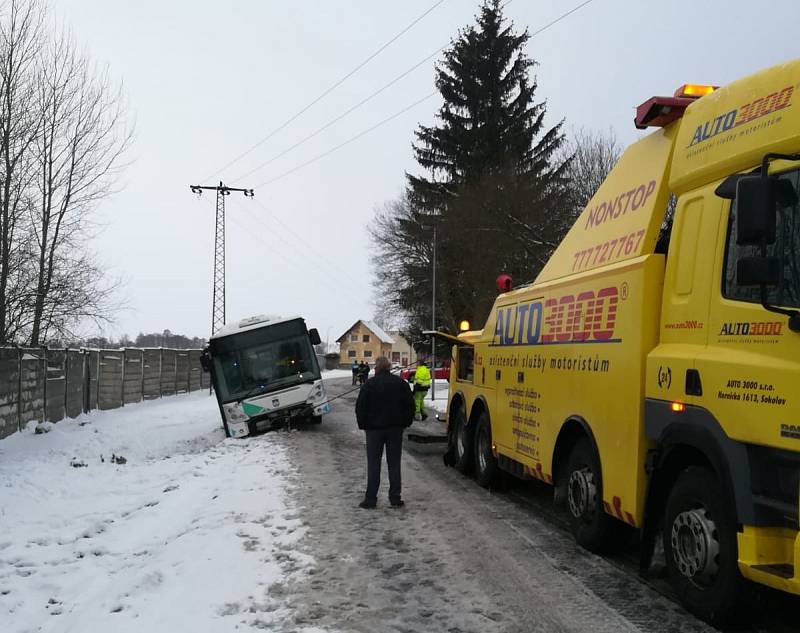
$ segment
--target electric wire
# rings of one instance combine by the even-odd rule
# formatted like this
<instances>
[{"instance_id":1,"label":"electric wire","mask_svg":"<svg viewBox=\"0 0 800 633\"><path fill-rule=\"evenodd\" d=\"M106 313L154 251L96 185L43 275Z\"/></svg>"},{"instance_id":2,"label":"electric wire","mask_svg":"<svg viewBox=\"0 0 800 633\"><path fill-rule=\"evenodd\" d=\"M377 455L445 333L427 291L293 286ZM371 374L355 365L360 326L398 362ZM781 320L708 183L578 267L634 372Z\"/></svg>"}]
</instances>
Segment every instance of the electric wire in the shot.
<instances>
[{"instance_id":1,"label":"electric wire","mask_svg":"<svg viewBox=\"0 0 800 633\"><path fill-rule=\"evenodd\" d=\"M359 71L382 52L411 29L446 0L439 0L376 50L349 72L325 90L305 106L276 128L271 131L259 141L227 163L210 174L204 181L208 180L228 168L237 163L243 158L251 153L270 139L276 134L284 129L312 107L318 103L334 90Z\"/></svg>"},{"instance_id":2,"label":"electric wire","mask_svg":"<svg viewBox=\"0 0 800 633\"><path fill-rule=\"evenodd\" d=\"M288 176L303 168L308 166L322 159L388 123L427 100L439 94L435 91L408 105L399 111L380 121L376 124L362 131L330 149L274 177L259 184L254 188L259 188L271 184Z\"/></svg>"},{"instance_id":3,"label":"electric wire","mask_svg":"<svg viewBox=\"0 0 800 633\"><path fill-rule=\"evenodd\" d=\"M441 47L435 51L363 99L294 144L268 159L232 181L232 183L238 182L269 165L305 143L340 121L382 93L434 57L444 49Z\"/></svg>"},{"instance_id":4,"label":"electric wire","mask_svg":"<svg viewBox=\"0 0 800 633\"><path fill-rule=\"evenodd\" d=\"M291 236L296 240L296 244L301 245L305 244L306 240L297 233L280 219L277 214L265 206L258 198L253 198L254 202ZM342 269L333 262L321 256L312 249L308 252L312 255L326 266L332 268L352 283L354 288L358 288L359 291L363 290L362 281L352 277L349 273ZM260 223L270 230L272 229L264 221L259 218Z\"/></svg>"},{"instance_id":5,"label":"electric wire","mask_svg":"<svg viewBox=\"0 0 800 633\"><path fill-rule=\"evenodd\" d=\"M347 110L288 148L279 153L232 182L237 182L263 168L303 144L356 110L434 57L451 44L447 43L375 91ZM268 185L289 175L300 169L313 163L382 126L422 102L438 93L433 92L395 114L327 151L277 176L256 186L259 187ZM595 0L584 0L584 1L531 33L528 38L535 37ZM509 0L503 7L507 7L514 0Z\"/></svg>"},{"instance_id":6,"label":"electric wire","mask_svg":"<svg viewBox=\"0 0 800 633\"><path fill-rule=\"evenodd\" d=\"M337 291L335 295L338 299L342 300L341 293L345 293L350 301L357 303L361 303L362 299L358 299L348 289L341 286L342 279L334 275L327 269L308 260L302 260L280 248L275 245L275 241L272 241L273 248L278 255L283 259L292 263L299 268L310 268L321 275L327 277L329 281L333 282ZM253 217L258 223L262 223L251 211L238 201L234 201L234 205L247 215ZM256 240L253 234L255 232L239 223L237 224L247 233L249 238ZM267 230L259 233L265 240L274 237L271 232ZM354 292L358 292L361 288L357 290L353 288ZM235 222L234 216L229 217ZM265 228L270 229L265 224ZM326 289L331 289L327 285ZM353 304L348 304L351 308Z\"/></svg>"}]
</instances>

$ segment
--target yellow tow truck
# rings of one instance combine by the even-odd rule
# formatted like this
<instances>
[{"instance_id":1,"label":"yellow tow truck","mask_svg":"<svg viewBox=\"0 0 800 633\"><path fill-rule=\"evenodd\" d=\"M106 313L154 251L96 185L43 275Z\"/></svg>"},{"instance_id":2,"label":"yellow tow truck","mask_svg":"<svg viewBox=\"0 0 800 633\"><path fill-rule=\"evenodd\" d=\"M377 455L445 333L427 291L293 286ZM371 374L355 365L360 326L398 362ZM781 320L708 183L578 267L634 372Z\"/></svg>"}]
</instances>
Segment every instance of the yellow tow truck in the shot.
<instances>
[{"instance_id":1,"label":"yellow tow truck","mask_svg":"<svg viewBox=\"0 0 800 633\"><path fill-rule=\"evenodd\" d=\"M555 501L566 504L578 543L595 552L613 550L635 530L640 530L642 571L649 569L656 539L661 538L671 584L688 610L713 623L734 615L750 581L800 595L800 534L798 530L800 469L800 64L799 59L760 72L723 87L685 85L671 96L650 98L636 110L636 126L656 130L629 146L532 284L500 293L482 330L463 332L454 341L448 401L448 462L488 487L504 472L553 484Z\"/></svg>"}]
</instances>

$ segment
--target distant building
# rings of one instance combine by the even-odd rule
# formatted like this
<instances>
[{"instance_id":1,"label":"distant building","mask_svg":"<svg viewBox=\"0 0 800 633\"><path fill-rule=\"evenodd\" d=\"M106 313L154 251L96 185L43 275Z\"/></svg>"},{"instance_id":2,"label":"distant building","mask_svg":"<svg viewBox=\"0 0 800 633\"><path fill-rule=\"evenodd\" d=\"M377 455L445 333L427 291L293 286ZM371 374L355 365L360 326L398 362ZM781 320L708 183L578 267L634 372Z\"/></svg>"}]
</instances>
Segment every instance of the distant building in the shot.
<instances>
[{"instance_id":1,"label":"distant building","mask_svg":"<svg viewBox=\"0 0 800 633\"><path fill-rule=\"evenodd\" d=\"M376 324L370 321L359 320L336 340L340 345L340 365L345 366L356 362L364 361L373 365L377 357L382 356L391 357L392 348L394 344L394 339Z\"/></svg>"},{"instance_id":2,"label":"distant building","mask_svg":"<svg viewBox=\"0 0 800 633\"><path fill-rule=\"evenodd\" d=\"M394 342L392 346L390 358L392 364L398 364L403 367L407 367L417 362L417 354L410 342L398 330L389 332Z\"/></svg>"}]
</instances>

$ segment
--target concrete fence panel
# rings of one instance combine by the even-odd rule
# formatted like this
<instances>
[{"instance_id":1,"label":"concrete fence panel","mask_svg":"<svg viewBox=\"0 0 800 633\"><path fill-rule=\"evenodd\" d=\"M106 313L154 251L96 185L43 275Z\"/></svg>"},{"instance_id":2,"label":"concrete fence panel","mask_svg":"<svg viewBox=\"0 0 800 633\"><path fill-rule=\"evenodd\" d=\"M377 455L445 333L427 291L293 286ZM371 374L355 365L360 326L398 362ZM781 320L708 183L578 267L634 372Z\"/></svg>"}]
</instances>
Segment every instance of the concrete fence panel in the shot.
<instances>
[{"instance_id":1,"label":"concrete fence panel","mask_svg":"<svg viewBox=\"0 0 800 633\"><path fill-rule=\"evenodd\" d=\"M122 396L123 404L130 404L140 402L143 398L143 383L144 373L143 351L140 349L125 349L123 357L124 361L122 385Z\"/></svg>"},{"instance_id":2,"label":"concrete fence panel","mask_svg":"<svg viewBox=\"0 0 800 633\"><path fill-rule=\"evenodd\" d=\"M44 349L44 353L46 369L46 384L45 403L46 421L59 421L65 417L66 371L66 350L50 350Z\"/></svg>"},{"instance_id":3,"label":"concrete fence panel","mask_svg":"<svg viewBox=\"0 0 800 633\"><path fill-rule=\"evenodd\" d=\"M143 383L143 399L151 399L161 397L161 376L162 354L163 350L159 349L143 349L144 374Z\"/></svg>"},{"instance_id":4,"label":"concrete fence panel","mask_svg":"<svg viewBox=\"0 0 800 633\"><path fill-rule=\"evenodd\" d=\"M160 378L161 392L162 396L176 395L177 357L176 350L163 349L162 353L161 380Z\"/></svg>"},{"instance_id":5,"label":"concrete fence panel","mask_svg":"<svg viewBox=\"0 0 800 633\"><path fill-rule=\"evenodd\" d=\"M0 438L5 437L18 430L18 401L20 370L20 351L15 348L0 348Z\"/></svg>"},{"instance_id":6,"label":"concrete fence panel","mask_svg":"<svg viewBox=\"0 0 800 633\"><path fill-rule=\"evenodd\" d=\"M131 348L116 350L73 350L38 348L0 347L0 439L19 430L32 420L56 422L66 417L74 417L94 409L108 410L149 399L208 388L211 379L200 367L200 350L148 349Z\"/></svg>"},{"instance_id":7,"label":"concrete fence panel","mask_svg":"<svg viewBox=\"0 0 800 633\"><path fill-rule=\"evenodd\" d=\"M19 424L21 428L32 420L41 420L45 418L46 361L46 352L41 348L33 348L27 349L23 348L20 363L19 397L20 401Z\"/></svg>"},{"instance_id":8,"label":"concrete fence panel","mask_svg":"<svg viewBox=\"0 0 800 633\"><path fill-rule=\"evenodd\" d=\"M65 371L66 375L65 382L65 417L75 418L83 412L86 405L85 399L87 394L86 384L87 360L87 355L77 350L66 350L66 356Z\"/></svg>"}]
</instances>

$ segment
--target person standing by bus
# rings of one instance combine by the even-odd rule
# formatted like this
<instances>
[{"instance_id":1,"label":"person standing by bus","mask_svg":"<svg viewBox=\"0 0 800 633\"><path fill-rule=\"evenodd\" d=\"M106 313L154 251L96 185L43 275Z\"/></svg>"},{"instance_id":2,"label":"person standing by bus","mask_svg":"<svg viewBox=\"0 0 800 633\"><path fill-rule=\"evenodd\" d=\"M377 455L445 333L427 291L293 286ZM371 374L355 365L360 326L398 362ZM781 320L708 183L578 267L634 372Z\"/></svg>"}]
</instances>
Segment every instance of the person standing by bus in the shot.
<instances>
[{"instance_id":1,"label":"person standing by bus","mask_svg":"<svg viewBox=\"0 0 800 633\"><path fill-rule=\"evenodd\" d=\"M405 505L401 495L401 463L403 431L412 424L415 406L414 400L405 381L390 371L391 364L386 357L380 357L376 360L374 377L368 380L361 389L356 404L356 415L358 427L366 432L367 467L367 487L364 498L358 506L365 509L376 508L382 458L385 445L389 479L389 500L392 507L399 508Z\"/></svg>"},{"instance_id":2,"label":"person standing by bus","mask_svg":"<svg viewBox=\"0 0 800 633\"><path fill-rule=\"evenodd\" d=\"M428 417L424 404L424 400L431 384L431 374L424 360L420 360L414 376L413 387L415 403L415 419L418 415L422 421Z\"/></svg>"},{"instance_id":3,"label":"person standing by bus","mask_svg":"<svg viewBox=\"0 0 800 633\"><path fill-rule=\"evenodd\" d=\"M359 370L359 366L358 362L354 359L352 365L351 364L352 380L352 385L356 385L358 378Z\"/></svg>"}]
</instances>

